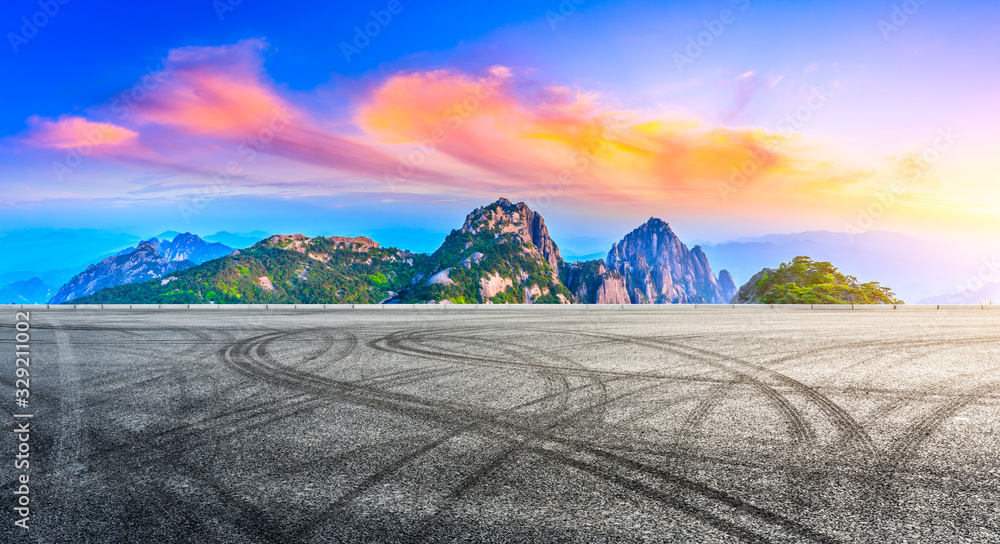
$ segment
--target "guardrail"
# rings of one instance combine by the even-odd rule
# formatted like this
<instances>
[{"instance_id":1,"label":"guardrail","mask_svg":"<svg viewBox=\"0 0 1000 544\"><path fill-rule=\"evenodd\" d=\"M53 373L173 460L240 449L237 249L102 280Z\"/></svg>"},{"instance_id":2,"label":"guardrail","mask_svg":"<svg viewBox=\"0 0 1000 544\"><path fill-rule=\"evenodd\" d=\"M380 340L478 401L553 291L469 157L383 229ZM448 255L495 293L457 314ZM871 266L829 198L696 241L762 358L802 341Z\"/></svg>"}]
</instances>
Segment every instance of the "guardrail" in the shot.
<instances>
[{"instance_id":1,"label":"guardrail","mask_svg":"<svg viewBox=\"0 0 1000 544\"><path fill-rule=\"evenodd\" d=\"M159 304L93 304L75 305L62 304L58 305L5 305L20 310L158 310L331 310L434 310L447 311L470 310L509 310L555 311L576 309L599 310L681 311L688 310L772 310L869 311L958 310L983 310L1000 309L1000 305L922 305L918 304L906 305L818 304L668 304L455 304Z\"/></svg>"}]
</instances>

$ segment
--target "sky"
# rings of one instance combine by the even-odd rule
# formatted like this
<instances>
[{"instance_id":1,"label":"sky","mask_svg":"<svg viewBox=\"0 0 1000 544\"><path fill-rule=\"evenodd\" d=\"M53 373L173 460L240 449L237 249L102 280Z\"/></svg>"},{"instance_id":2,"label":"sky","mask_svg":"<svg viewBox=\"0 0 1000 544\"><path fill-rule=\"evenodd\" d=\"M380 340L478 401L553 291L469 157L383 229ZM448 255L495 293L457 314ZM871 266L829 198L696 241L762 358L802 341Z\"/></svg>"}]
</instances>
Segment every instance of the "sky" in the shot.
<instances>
[{"instance_id":1,"label":"sky","mask_svg":"<svg viewBox=\"0 0 1000 544\"><path fill-rule=\"evenodd\" d=\"M502 197L525 202L544 215L555 240L575 253L598 252L653 215L667 220L683 239L717 241L777 232L886 230L918 235L991 237L1000 230L1000 107L1000 5L996 2L922 0L825 2L744 0L657 2L574 0L463 4L414 0L274 3L261 0L180 0L164 3L7 0L1 18L0 70L6 83L0 91L0 230L73 228L108 229L144 236L169 230L371 235L384 244L428 252L473 209Z\"/></svg>"}]
</instances>

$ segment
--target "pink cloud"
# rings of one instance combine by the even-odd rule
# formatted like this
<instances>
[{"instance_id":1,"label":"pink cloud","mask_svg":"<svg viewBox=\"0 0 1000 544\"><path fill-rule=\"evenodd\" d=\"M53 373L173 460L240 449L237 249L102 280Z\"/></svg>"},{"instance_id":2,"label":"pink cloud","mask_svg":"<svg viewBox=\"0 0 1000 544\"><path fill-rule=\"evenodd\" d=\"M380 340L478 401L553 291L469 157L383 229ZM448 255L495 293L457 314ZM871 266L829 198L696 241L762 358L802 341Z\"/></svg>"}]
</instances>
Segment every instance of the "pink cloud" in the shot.
<instances>
[{"instance_id":1,"label":"pink cloud","mask_svg":"<svg viewBox=\"0 0 1000 544\"><path fill-rule=\"evenodd\" d=\"M88 145L97 147L102 145L115 146L133 141L139 134L126 128L108 123L93 122L81 117L65 116L57 120L51 120L32 115L28 120L29 129L25 141L33 146L64 149Z\"/></svg>"},{"instance_id":2,"label":"pink cloud","mask_svg":"<svg viewBox=\"0 0 1000 544\"><path fill-rule=\"evenodd\" d=\"M296 107L279 93L262 68L261 55L267 46L262 40L246 40L233 45L217 47L188 47L172 50L165 61L163 72L157 76L162 83L149 93L149 97L137 106L137 118L141 123L170 127L177 133L229 142L244 152L273 154L307 163L370 176L380 176L396 169L398 160L371 146L346 136L325 130L310 113Z\"/></svg>"},{"instance_id":3,"label":"pink cloud","mask_svg":"<svg viewBox=\"0 0 1000 544\"><path fill-rule=\"evenodd\" d=\"M29 129L23 141L41 148L68 148L89 144L115 148L101 154L101 158L143 167L209 175L235 160L245 167L258 155L268 155L369 178L381 178L398 169L400 159L368 143L326 128L316 115L295 106L267 76L262 66L262 55L268 45L261 40L246 40L235 44L216 47L187 47L171 50L160 71L144 78L141 97L124 103L118 99L108 107L96 109L118 116L129 127L72 116L51 120L34 117L29 119ZM419 180L427 177L448 178L444 173L432 174L423 168L415 168L412 175Z\"/></svg>"}]
</instances>

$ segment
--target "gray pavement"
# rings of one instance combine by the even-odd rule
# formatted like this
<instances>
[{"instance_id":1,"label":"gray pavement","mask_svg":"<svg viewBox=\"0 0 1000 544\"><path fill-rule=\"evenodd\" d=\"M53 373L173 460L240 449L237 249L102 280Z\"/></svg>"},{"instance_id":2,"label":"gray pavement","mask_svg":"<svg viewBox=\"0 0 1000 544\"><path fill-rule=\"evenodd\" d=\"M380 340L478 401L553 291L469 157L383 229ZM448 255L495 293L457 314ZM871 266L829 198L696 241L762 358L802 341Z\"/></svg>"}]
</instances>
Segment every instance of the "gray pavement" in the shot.
<instances>
[{"instance_id":1,"label":"gray pavement","mask_svg":"<svg viewBox=\"0 0 1000 544\"><path fill-rule=\"evenodd\" d=\"M8 431L0 440L5 520L0 532L2 542L952 542L1000 542L1000 311L930 309L829 311L699 308L658 311L645 309L477 310L260 310L34 309L31 316L31 532L13 527L15 439ZM0 395L10 430L14 395L14 309L2 322Z\"/></svg>"}]
</instances>

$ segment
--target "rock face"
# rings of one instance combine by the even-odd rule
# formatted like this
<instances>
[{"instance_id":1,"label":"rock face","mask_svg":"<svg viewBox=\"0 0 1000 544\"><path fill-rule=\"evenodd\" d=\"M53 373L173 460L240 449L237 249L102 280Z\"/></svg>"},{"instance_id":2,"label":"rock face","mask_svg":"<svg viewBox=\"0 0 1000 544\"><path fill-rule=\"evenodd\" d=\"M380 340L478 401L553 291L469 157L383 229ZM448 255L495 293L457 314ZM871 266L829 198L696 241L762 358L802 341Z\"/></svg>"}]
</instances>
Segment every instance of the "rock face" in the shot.
<instances>
[{"instance_id":1,"label":"rock face","mask_svg":"<svg viewBox=\"0 0 1000 544\"><path fill-rule=\"evenodd\" d=\"M380 247L378 243L367 237L350 237L336 236L311 238L301 234L283 235L279 234L272 236L257 243L252 247L272 248L297 252L307 256L312 259L327 263L333 258L334 251L349 251L357 253L367 253ZM409 252L397 251L399 257L404 260L413 256Z\"/></svg>"},{"instance_id":2,"label":"rock face","mask_svg":"<svg viewBox=\"0 0 1000 544\"><path fill-rule=\"evenodd\" d=\"M162 243L157 250L159 254L170 262L189 261L199 264L230 254L235 248L219 243L210 243L203 240L199 237L190 233L183 233L176 236L172 241Z\"/></svg>"},{"instance_id":3,"label":"rock face","mask_svg":"<svg viewBox=\"0 0 1000 544\"><path fill-rule=\"evenodd\" d=\"M721 270L717 282L723 295L723 299L727 301L731 300L736 294L738 289L734 279L730 273L726 270Z\"/></svg>"},{"instance_id":4,"label":"rock face","mask_svg":"<svg viewBox=\"0 0 1000 544\"><path fill-rule=\"evenodd\" d=\"M235 248L219 243L210 243L191 233L180 233L171 240L167 239L163 240L153 238L144 242L153 246L158 254L168 261L183 261L187 260L198 264L224 256L233 252ZM119 256L127 255L133 252L138 248L128 248L118 253Z\"/></svg>"},{"instance_id":5,"label":"rock face","mask_svg":"<svg viewBox=\"0 0 1000 544\"><path fill-rule=\"evenodd\" d=\"M513 286L513 282L511 278L502 277L498 274L490 274L480 279L480 292L483 300L488 300Z\"/></svg>"},{"instance_id":6,"label":"rock face","mask_svg":"<svg viewBox=\"0 0 1000 544\"><path fill-rule=\"evenodd\" d=\"M427 285L453 285L454 281L450 279L450 274L451 268L448 268L437 273L427 280Z\"/></svg>"},{"instance_id":7,"label":"rock face","mask_svg":"<svg viewBox=\"0 0 1000 544\"><path fill-rule=\"evenodd\" d=\"M532 210L523 202L514 204L504 197L489 206L478 208L468 215L460 232L474 234L490 229L498 237L508 233L513 234L512 242L521 244L530 243L533 248L525 246L525 251L530 257L543 259L551 267L554 279L558 281L558 272L563 262L557 246L550 236L542 216Z\"/></svg>"},{"instance_id":8,"label":"rock face","mask_svg":"<svg viewBox=\"0 0 1000 544\"><path fill-rule=\"evenodd\" d=\"M558 247L551 238L542 216L523 203L514 204L504 197L491 204L477 208L467 215L461 228L451 232L435 253L431 255L416 277L429 278L427 282L413 282L410 289L399 298L401 302L413 303L449 301L467 303L569 303L574 299L559 278L563 262Z\"/></svg>"},{"instance_id":9,"label":"rock face","mask_svg":"<svg viewBox=\"0 0 1000 544\"><path fill-rule=\"evenodd\" d=\"M167 274L197 265L190 260L172 261L159 254L153 242L143 242L131 253L107 258L96 264L89 267L83 272L74 277L57 291L49 302L51 304L58 304L92 294L103 288L157 279Z\"/></svg>"},{"instance_id":10,"label":"rock face","mask_svg":"<svg viewBox=\"0 0 1000 544\"><path fill-rule=\"evenodd\" d=\"M614 271L609 271L601 276L601 283L596 291L594 302L596 304L630 304L632 303L627 290L625 278Z\"/></svg>"},{"instance_id":11,"label":"rock face","mask_svg":"<svg viewBox=\"0 0 1000 544\"><path fill-rule=\"evenodd\" d=\"M566 267L566 284L575 300L585 303L602 303L596 301L597 292L603 281L603 277L607 271L604 262L599 260L572 263Z\"/></svg>"},{"instance_id":12,"label":"rock face","mask_svg":"<svg viewBox=\"0 0 1000 544\"><path fill-rule=\"evenodd\" d=\"M690 250L680 241L665 222L659 219L653 218L625 236L621 241L613 245L606 262L608 270L616 272L624 280L625 290L632 304L670 303L727 303L725 293L717 281L702 249L698 245Z\"/></svg>"},{"instance_id":13,"label":"rock face","mask_svg":"<svg viewBox=\"0 0 1000 544\"><path fill-rule=\"evenodd\" d=\"M765 268L753 276L749 281L739 288L735 295L730 300L730 304L754 304L759 302L764 293L758 292L757 287L758 282L766 276L771 276L777 271L769 268Z\"/></svg>"}]
</instances>

